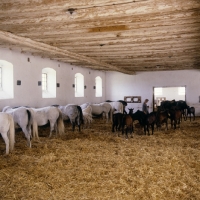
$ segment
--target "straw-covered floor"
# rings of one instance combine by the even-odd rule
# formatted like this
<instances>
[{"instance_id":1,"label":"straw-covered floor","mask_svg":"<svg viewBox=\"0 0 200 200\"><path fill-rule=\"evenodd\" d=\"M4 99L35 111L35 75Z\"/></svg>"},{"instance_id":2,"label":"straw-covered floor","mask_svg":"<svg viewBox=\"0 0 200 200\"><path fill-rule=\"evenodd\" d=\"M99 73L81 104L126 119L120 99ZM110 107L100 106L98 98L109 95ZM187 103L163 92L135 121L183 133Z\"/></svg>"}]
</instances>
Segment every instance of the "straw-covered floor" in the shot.
<instances>
[{"instance_id":1,"label":"straw-covered floor","mask_svg":"<svg viewBox=\"0 0 200 200\"><path fill-rule=\"evenodd\" d=\"M70 123L65 123L66 131L64 136L56 138L55 135L50 139L48 138L49 132L49 128L45 127L39 129L41 142L34 141L31 148L27 148L23 132L16 132L16 142L14 151L6 157L4 153L5 145L2 138L0 136L0 199L5 200L9 199L36 200L81 200L85 199L92 200L135 200L148 199L169 200L173 199L190 200L196 200L200 198L200 117L194 121L182 121L180 129L164 131L155 131L154 135L149 136L141 135L140 129L135 129L134 138L126 140L124 137L118 137L111 132L111 123L107 124L101 119L95 119L90 129L84 129L79 133L78 131L72 132Z\"/></svg>"}]
</instances>

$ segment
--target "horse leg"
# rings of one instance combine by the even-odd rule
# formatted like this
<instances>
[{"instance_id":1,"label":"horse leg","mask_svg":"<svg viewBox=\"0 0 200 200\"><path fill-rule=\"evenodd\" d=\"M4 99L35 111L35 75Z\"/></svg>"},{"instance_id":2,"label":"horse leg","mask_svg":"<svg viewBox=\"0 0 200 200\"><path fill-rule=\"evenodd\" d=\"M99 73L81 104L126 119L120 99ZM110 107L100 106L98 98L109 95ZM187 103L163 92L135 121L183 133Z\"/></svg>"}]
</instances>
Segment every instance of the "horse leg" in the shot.
<instances>
[{"instance_id":1,"label":"horse leg","mask_svg":"<svg viewBox=\"0 0 200 200\"><path fill-rule=\"evenodd\" d=\"M146 125L147 129L148 135L150 135L149 132L149 124Z\"/></svg>"},{"instance_id":2,"label":"horse leg","mask_svg":"<svg viewBox=\"0 0 200 200\"><path fill-rule=\"evenodd\" d=\"M31 139L32 135L31 134L31 130L27 130L24 126L22 129L22 130L24 133L27 140L27 147L28 145L31 149Z\"/></svg>"},{"instance_id":3,"label":"horse leg","mask_svg":"<svg viewBox=\"0 0 200 200\"><path fill-rule=\"evenodd\" d=\"M119 133L121 129L119 128L119 124L116 125L115 123L116 128L115 128L117 136L119 137L120 135L120 133Z\"/></svg>"},{"instance_id":4,"label":"horse leg","mask_svg":"<svg viewBox=\"0 0 200 200\"><path fill-rule=\"evenodd\" d=\"M75 129L75 122L72 122L72 130L74 133Z\"/></svg>"},{"instance_id":5,"label":"horse leg","mask_svg":"<svg viewBox=\"0 0 200 200\"><path fill-rule=\"evenodd\" d=\"M119 130L116 128L114 132L116 132L116 134L119 138Z\"/></svg>"},{"instance_id":6,"label":"horse leg","mask_svg":"<svg viewBox=\"0 0 200 200\"><path fill-rule=\"evenodd\" d=\"M121 129L121 122L119 120L118 125L118 131L122 130Z\"/></svg>"},{"instance_id":7,"label":"horse leg","mask_svg":"<svg viewBox=\"0 0 200 200\"><path fill-rule=\"evenodd\" d=\"M108 124L109 118L109 117L108 113L105 113L106 117L106 121Z\"/></svg>"},{"instance_id":8,"label":"horse leg","mask_svg":"<svg viewBox=\"0 0 200 200\"><path fill-rule=\"evenodd\" d=\"M50 133L49 138L52 137L52 133L55 129L56 135L57 137L57 131L58 133L57 128L57 124L55 120L55 122L51 121L49 121L50 123Z\"/></svg>"},{"instance_id":9,"label":"horse leg","mask_svg":"<svg viewBox=\"0 0 200 200\"><path fill-rule=\"evenodd\" d=\"M145 124L144 126L144 132L146 136L146 134L147 128Z\"/></svg>"},{"instance_id":10,"label":"horse leg","mask_svg":"<svg viewBox=\"0 0 200 200\"><path fill-rule=\"evenodd\" d=\"M171 118L171 130L173 127L173 120Z\"/></svg>"},{"instance_id":11,"label":"horse leg","mask_svg":"<svg viewBox=\"0 0 200 200\"><path fill-rule=\"evenodd\" d=\"M133 131L134 133L133 124L131 127L131 138L133 138Z\"/></svg>"},{"instance_id":12,"label":"horse leg","mask_svg":"<svg viewBox=\"0 0 200 200\"><path fill-rule=\"evenodd\" d=\"M113 122L112 127L112 132L116 132L115 131L114 129L115 129L114 125L115 126Z\"/></svg>"},{"instance_id":13,"label":"horse leg","mask_svg":"<svg viewBox=\"0 0 200 200\"><path fill-rule=\"evenodd\" d=\"M156 124L157 132L159 129L159 123L157 121Z\"/></svg>"},{"instance_id":14,"label":"horse leg","mask_svg":"<svg viewBox=\"0 0 200 200\"><path fill-rule=\"evenodd\" d=\"M75 123L77 123L79 131L79 133L81 129L80 125L81 127L81 123L79 119L78 120L78 116L75 121Z\"/></svg>"},{"instance_id":15,"label":"horse leg","mask_svg":"<svg viewBox=\"0 0 200 200\"><path fill-rule=\"evenodd\" d=\"M128 138L128 132L129 128L127 126L126 129L125 134L126 132L125 137L127 140Z\"/></svg>"},{"instance_id":16,"label":"horse leg","mask_svg":"<svg viewBox=\"0 0 200 200\"><path fill-rule=\"evenodd\" d=\"M78 125L79 131L80 133L81 127L80 126L80 122Z\"/></svg>"},{"instance_id":17,"label":"horse leg","mask_svg":"<svg viewBox=\"0 0 200 200\"><path fill-rule=\"evenodd\" d=\"M56 133L56 137L59 131L58 130L58 126L56 122L55 123L53 127L52 132L54 129Z\"/></svg>"},{"instance_id":18,"label":"horse leg","mask_svg":"<svg viewBox=\"0 0 200 200\"><path fill-rule=\"evenodd\" d=\"M180 128L180 119L178 119L177 122L177 127Z\"/></svg>"},{"instance_id":19,"label":"horse leg","mask_svg":"<svg viewBox=\"0 0 200 200\"><path fill-rule=\"evenodd\" d=\"M4 138L4 141L6 145L6 155L9 154L9 142L8 133L4 132L1 133L3 140Z\"/></svg>"},{"instance_id":20,"label":"horse leg","mask_svg":"<svg viewBox=\"0 0 200 200\"><path fill-rule=\"evenodd\" d=\"M174 123L174 129L176 129L177 120L175 118Z\"/></svg>"},{"instance_id":21,"label":"horse leg","mask_svg":"<svg viewBox=\"0 0 200 200\"><path fill-rule=\"evenodd\" d=\"M82 128L84 129L88 128L88 123L89 123L87 119L85 117Z\"/></svg>"},{"instance_id":22,"label":"horse leg","mask_svg":"<svg viewBox=\"0 0 200 200\"><path fill-rule=\"evenodd\" d=\"M165 123L166 123L166 127L168 131L168 124L167 119Z\"/></svg>"},{"instance_id":23,"label":"horse leg","mask_svg":"<svg viewBox=\"0 0 200 200\"><path fill-rule=\"evenodd\" d=\"M105 117L105 112L102 112L102 118L104 121Z\"/></svg>"},{"instance_id":24,"label":"horse leg","mask_svg":"<svg viewBox=\"0 0 200 200\"><path fill-rule=\"evenodd\" d=\"M88 127L88 121L87 117L83 115L83 121L82 128L85 129Z\"/></svg>"},{"instance_id":25,"label":"horse leg","mask_svg":"<svg viewBox=\"0 0 200 200\"><path fill-rule=\"evenodd\" d=\"M151 124L152 136L154 133L154 123Z\"/></svg>"},{"instance_id":26,"label":"horse leg","mask_svg":"<svg viewBox=\"0 0 200 200\"><path fill-rule=\"evenodd\" d=\"M124 133L124 129L125 125L123 125L122 128L122 136Z\"/></svg>"}]
</instances>

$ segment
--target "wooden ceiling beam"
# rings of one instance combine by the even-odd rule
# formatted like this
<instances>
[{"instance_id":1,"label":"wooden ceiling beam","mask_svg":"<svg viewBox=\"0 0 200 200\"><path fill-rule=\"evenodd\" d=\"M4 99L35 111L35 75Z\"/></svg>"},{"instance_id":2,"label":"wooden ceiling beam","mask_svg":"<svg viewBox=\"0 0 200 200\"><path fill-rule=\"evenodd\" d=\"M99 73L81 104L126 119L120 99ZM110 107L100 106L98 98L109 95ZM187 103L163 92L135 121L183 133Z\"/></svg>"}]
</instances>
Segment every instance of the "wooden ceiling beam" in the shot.
<instances>
[{"instance_id":1,"label":"wooden ceiling beam","mask_svg":"<svg viewBox=\"0 0 200 200\"><path fill-rule=\"evenodd\" d=\"M37 42L32 40L31 39L18 36L15 35L7 32L1 31L0 32L0 40L6 41L13 44L20 45L32 48L43 51L47 53L51 53L68 57L74 59L79 60L83 62L99 66L102 66L109 69L110 71L115 70L119 72L124 73L130 74L130 73L134 74L134 72L127 71L111 65L106 63L100 62L85 56L81 55L65 50L55 47L42 43Z\"/></svg>"},{"instance_id":2,"label":"wooden ceiling beam","mask_svg":"<svg viewBox=\"0 0 200 200\"><path fill-rule=\"evenodd\" d=\"M143 20L137 23L132 23L126 22L127 30L115 31L113 32L109 31L105 34L100 31L98 32L90 32L88 27L83 26L78 22L76 26L71 28L67 26L62 26L56 22L49 25L39 25L39 27L36 25L33 26L29 25L23 25L11 24L13 25L5 24L0 24L0 29L3 30L12 32L12 31L21 36L32 38L50 39L55 37L58 39L62 39L63 37L67 39L67 41L71 41L74 37L78 37L83 40L84 38L93 39L97 38L98 36L103 38L108 37L116 37L116 35L120 33L119 37L126 36L130 35L135 36L143 34L148 35L158 33L156 32L164 33L165 30L171 33L177 33L181 31L187 32L191 29L195 29L199 28L200 18L195 16L191 18L184 17L179 19L171 19L166 22L163 18L151 21L147 21L143 19ZM94 26L89 26L94 28L98 26L92 25ZM103 27L110 27L110 25L106 25ZM200 17L200 11L199 14Z\"/></svg>"},{"instance_id":3,"label":"wooden ceiling beam","mask_svg":"<svg viewBox=\"0 0 200 200\"><path fill-rule=\"evenodd\" d=\"M54 16L55 21L50 21L44 22L42 21L38 23L39 19L38 21L33 15L32 17L32 22L24 23L17 23L12 21L11 16L6 17L5 15L1 17L1 21L0 28L4 30L4 28L10 29L11 28L15 29L20 27L18 34L25 30L31 33L33 29L37 32L42 32L46 35L51 34L51 30L55 35L54 31L58 30L62 31L69 30L73 30L74 32L81 27L84 31L84 29L88 30L94 27L106 27L113 26L113 24L131 26L137 27L144 28L152 27L152 25L156 26L160 26L169 25L169 23L174 24L184 24L188 23L188 24L192 23L191 20L194 22L198 22L199 17L200 13L199 11L194 9L195 10L189 10L186 15L185 10L181 11L170 12L159 14L155 14L155 13L143 16L139 15L134 17L127 15L119 15L112 19L108 14L108 18L99 19L96 21L87 20L83 21L73 21L65 22L65 20L62 20L62 26ZM6 21L4 23L4 17ZM10 19L8 22L8 17ZM34 23L34 27L32 26ZM27 27L31 27L27 29Z\"/></svg>"},{"instance_id":4,"label":"wooden ceiling beam","mask_svg":"<svg viewBox=\"0 0 200 200\"><path fill-rule=\"evenodd\" d=\"M127 3L113 5L113 3L109 6L104 5L104 7L96 6L90 6L90 5L83 7L76 8L76 13L73 17L74 20L92 19L96 19L103 18L109 16L115 17L121 15L130 15L135 16L145 14L158 13L162 13L172 11L188 10L191 9L199 8L199 2L195 0L191 0L189 1L185 0L167 1L154 1L146 0L146 1L139 3L130 0L130 4L125 4ZM67 21L72 21L71 16L67 16L66 12L69 7L64 2L57 5L60 5L58 6L47 3L42 4L41 6L37 6L33 7L33 6L30 2L29 6L26 2L24 6L16 3L13 5L12 4L7 7L6 13L4 13L4 19L6 22L6 18L11 18L12 23L21 24L29 23L31 22L35 24L35 22L51 22L55 21L59 22L69 20ZM70 1L70 7L74 4ZM5 7L4 5L1 5L1 9ZM23 7L23 13L20 8ZM85 0L83 4L87 4ZM54 16L58 16L55 18ZM40 18L37 17L40 16Z\"/></svg>"}]
</instances>

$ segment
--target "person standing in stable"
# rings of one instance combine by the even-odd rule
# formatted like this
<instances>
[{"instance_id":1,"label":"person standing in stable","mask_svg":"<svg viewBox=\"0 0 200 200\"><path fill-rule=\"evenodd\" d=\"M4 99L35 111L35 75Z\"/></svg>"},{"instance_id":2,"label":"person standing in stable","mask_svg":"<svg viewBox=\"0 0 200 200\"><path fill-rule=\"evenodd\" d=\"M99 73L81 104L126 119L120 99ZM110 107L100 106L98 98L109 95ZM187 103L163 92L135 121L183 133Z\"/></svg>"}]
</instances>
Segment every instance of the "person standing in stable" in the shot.
<instances>
[{"instance_id":1,"label":"person standing in stable","mask_svg":"<svg viewBox=\"0 0 200 200\"><path fill-rule=\"evenodd\" d=\"M145 114L149 114L148 108L147 104L149 100L148 99L144 99L146 100L143 102L142 110Z\"/></svg>"}]
</instances>

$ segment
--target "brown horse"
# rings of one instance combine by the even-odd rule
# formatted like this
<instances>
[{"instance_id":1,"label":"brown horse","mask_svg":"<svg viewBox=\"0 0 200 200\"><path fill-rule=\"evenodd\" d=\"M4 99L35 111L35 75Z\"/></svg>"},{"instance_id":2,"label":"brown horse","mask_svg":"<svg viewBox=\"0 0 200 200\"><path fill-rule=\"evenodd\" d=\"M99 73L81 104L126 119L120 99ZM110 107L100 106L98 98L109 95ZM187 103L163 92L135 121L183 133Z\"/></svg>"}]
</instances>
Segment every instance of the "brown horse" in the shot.
<instances>
[{"instance_id":1,"label":"brown horse","mask_svg":"<svg viewBox=\"0 0 200 200\"><path fill-rule=\"evenodd\" d=\"M116 114L114 111L112 119L112 132L117 132L121 130L123 115L124 114L117 112ZM119 137L119 134L118 135Z\"/></svg>"},{"instance_id":2,"label":"brown horse","mask_svg":"<svg viewBox=\"0 0 200 200\"><path fill-rule=\"evenodd\" d=\"M191 120L191 113L193 116L193 120L195 120L195 108L194 107L190 107L188 105L187 109L187 112L186 121L189 114L190 116L190 122Z\"/></svg>"},{"instance_id":3,"label":"brown horse","mask_svg":"<svg viewBox=\"0 0 200 200\"><path fill-rule=\"evenodd\" d=\"M170 117L169 117L171 120L171 128L177 129L176 128L177 123L180 129L180 123L182 115L182 111L180 109L176 108L174 109L170 109L169 111Z\"/></svg>"},{"instance_id":4,"label":"brown horse","mask_svg":"<svg viewBox=\"0 0 200 200\"><path fill-rule=\"evenodd\" d=\"M132 115L126 114L124 114L122 121L122 133L123 135L125 130L125 136L127 140L128 138L128 132L130 132L131 136L132 139L133 135L133 131L134 133L133 124L133 120L131 116Z\"/></svg>"},{"instance_id":5,"label":"brown horse","mask_svg":"<svg viewBox=\"0 0 200 200\"><path fill-rule=\"evenodd\" d=\"M163 110L159 109L157 112L156 117L156 121L157 129L162 127L161 126L164 122L166 125L165 129L169 130L168 129L168 117L169 119L168 111L167 110Z\"/></svg>"},{"instance_id":6,"label":"brown horse","mask_svg":"<svg viewBox=\"0 0 200 200\"><path fill-rule=\"evenodd\" d=\"M153 136L154 129L154 125L156 121L156 112L152 112L148 114L146 114L142 111L138 110L134 113L133 114L133 109L129 109L129 114L132 116L133 120L138 120L140 124L144 129L145 136L147 131L149 136L150 135L149 131L149 127L151 127L152 133Z\"/></svg>"}]
</instances>

